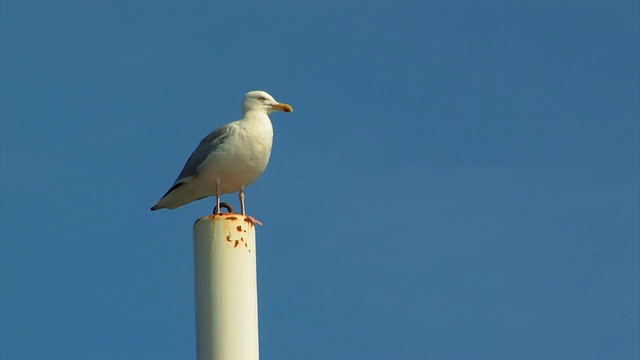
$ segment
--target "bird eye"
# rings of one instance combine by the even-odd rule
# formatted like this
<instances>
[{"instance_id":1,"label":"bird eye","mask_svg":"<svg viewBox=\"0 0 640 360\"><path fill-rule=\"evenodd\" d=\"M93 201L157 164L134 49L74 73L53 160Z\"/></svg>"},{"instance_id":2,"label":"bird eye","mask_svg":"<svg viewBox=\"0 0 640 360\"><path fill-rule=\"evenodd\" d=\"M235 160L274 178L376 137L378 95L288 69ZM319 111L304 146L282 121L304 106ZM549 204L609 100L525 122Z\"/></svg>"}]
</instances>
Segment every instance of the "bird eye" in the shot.
<instances>
[{"instance_id":1,"label":"bird eye","mask_svg":"<svg viewBox=\"0 0 640 360\"><path fill-rule=\"evenodd\" d=\"M260 96L259 99L261 101L266 101L267 100L266 97L262 96Z\"/></svg>"}]
</instances>

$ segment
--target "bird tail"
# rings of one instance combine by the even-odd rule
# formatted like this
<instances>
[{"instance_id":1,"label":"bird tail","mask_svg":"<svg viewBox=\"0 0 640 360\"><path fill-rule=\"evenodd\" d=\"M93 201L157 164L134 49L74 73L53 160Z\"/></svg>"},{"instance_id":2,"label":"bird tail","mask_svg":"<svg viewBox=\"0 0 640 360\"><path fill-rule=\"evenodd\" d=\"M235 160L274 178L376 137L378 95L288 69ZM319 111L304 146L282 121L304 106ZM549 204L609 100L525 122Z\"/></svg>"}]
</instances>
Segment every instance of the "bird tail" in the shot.
<instances>
[{"instance_id":1,"label":"bird tail","mask_svg":"<svg viewBox=\"0 0 640 360\"><path fill-rule=\"evenodd\" d=\"M164 208L166 208L166 206L160 206L159 204L176 189L180 187L181 185L185 184L185 181L181 181L173 185L163 196L158 203L150 208L151 211L155 211Z\"/></svg>"}]
</instances>

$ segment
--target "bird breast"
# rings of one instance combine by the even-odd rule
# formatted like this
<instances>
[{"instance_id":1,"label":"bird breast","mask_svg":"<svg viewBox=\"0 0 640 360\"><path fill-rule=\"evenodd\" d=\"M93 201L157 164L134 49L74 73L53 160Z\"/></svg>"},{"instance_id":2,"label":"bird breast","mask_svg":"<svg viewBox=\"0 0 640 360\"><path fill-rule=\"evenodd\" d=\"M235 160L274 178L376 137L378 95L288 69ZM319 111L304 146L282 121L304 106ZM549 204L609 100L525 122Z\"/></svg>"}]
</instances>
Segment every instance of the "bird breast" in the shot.
<instances>
[{"instance_id":1,"label":"bird breast","mask_svg":"<svg viewBox=\"0 0 640 360\"><path fill-rule=\"evenodd\" d=\"M273 131L271 123L268 117L264 114L264 118L259 117L246 119L236 122L233 130L218 150L208 156L205 162L212 164L202 167L208 171L202 174L212 185L219 181L220 193L234 193L256 181L264 171L269 161L273 138Z\"/></svg>"}]
</instances>

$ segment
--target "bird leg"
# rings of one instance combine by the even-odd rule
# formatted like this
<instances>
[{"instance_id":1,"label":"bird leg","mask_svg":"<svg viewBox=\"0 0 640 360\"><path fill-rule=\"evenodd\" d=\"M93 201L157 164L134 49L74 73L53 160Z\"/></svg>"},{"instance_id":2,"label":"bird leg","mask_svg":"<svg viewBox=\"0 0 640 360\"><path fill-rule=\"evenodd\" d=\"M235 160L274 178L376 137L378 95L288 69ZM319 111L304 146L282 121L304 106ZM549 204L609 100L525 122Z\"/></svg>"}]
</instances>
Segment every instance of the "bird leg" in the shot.
<instances>
[{"instance_id":1,"label":"bird leg","mask_svg":"<svg viewBox=\"0 0 640 360\"><path fill-rule=\"evenodd\" d=\"M214 209L214 214L217 215L220 213L220 197L216 195L216 207Z\"/></svg>"},{"instance_id":2,"label":"bird leg","mask_svg":"<svg viewBox=\"0 0 640 360\"><path fill-rule=\"evenodd\" d=\"M214 214L217 215L220 213L220 196L221 194L219 192L219 179L218 181L217 179L215 188L216 196L216 206L214 209Z\"/></svg>"},{"instance_id":3,"label":"bird leg","mask_svg":"<svg viewBox=\"0 0 640 360\"><path fill-rule=\"evenodd\" d=\"M246 217L245 218L245 222L246 221L253 224L263 225L260 221L251 216L247 216L245 212L245 204L244 202L245 198L244 191L242 188L239 192L239 196L241 207L241 214Z\"/></svg>"},{"instance_id":4,"label":"bird leg","mask_svg":"<svg viewBox=\"0 0 640 360\"><path fill-rule=\"evenodd\" d=\"M244 191L242 188L239 192L239 196L241 207L241 213L242 215L246 215L245 212L245 205L244 200L245 198Z\"/></svg>"}]
</instances>

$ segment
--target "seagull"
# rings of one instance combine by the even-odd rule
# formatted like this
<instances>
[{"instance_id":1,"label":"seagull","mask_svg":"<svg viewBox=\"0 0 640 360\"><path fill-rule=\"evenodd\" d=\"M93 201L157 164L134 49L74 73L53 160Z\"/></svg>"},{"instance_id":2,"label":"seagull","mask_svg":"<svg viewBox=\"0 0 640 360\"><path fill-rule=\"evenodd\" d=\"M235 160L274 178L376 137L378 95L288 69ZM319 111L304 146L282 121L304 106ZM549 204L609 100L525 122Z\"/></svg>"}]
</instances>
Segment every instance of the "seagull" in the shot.
<instances>
[{"instance_id":1,"label":"seagull","mask_svg":"<svg viewBox=\"0 0 640 360\"><path fill-rule=\"evenodd\" d=\"M245 96L242 105L243 118L227 124L213 131L204 138L190 156L176 180L167 193L150 209L153 211L165 208L174 209L200 199L212 196L216 196L216 206L213 213L218 214L220 210L220 195L238 192L241 206L241 214L245 216L244 189L258 179L264 171L269 161L273 138L273 129L269 115L275 111L293 112L292 106L277 102L271 95L264 91L257 90L248 92Z\"/></svg>"}]
</instances>

